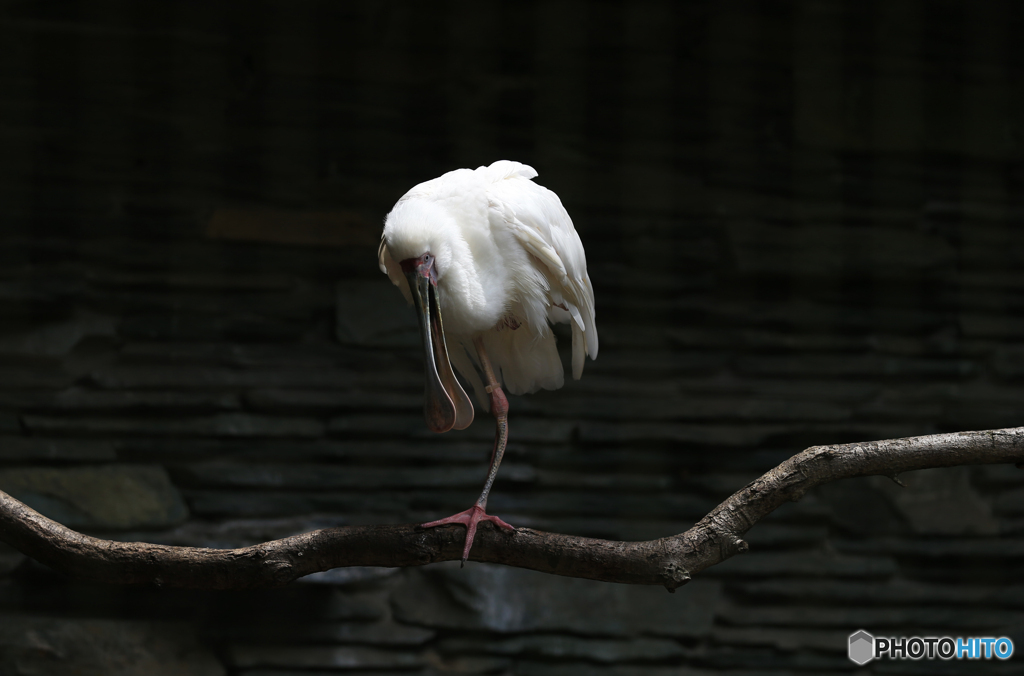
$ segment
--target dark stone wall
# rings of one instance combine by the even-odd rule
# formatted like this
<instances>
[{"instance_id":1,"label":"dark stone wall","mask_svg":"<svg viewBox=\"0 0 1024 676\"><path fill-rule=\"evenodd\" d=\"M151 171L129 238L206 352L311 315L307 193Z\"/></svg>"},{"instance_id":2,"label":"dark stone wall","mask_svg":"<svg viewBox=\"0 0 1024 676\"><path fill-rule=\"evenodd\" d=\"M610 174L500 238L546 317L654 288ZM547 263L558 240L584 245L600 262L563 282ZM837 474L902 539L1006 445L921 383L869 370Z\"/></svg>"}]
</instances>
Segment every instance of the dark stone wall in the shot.
<instances>
[{"instance_id":1,"label":"dark stone wall","mask_svg":"<svg viewBox=\"0 0 1024 676\"><path fill-rule=\"evenodd\" d=\"M423 424L421 366L408 310L376 267L375 248L383 216L406 188L448 170L508 158L529 162L563 199L587 248L597 299L601 357L562 390L511 400L511 446L491 501L491 510L516 525L611 538L644 539L679 533L749 480L808 445L1023 424L1024 248L1024 6L1014 2L599 2L442 3L25 1L0 4L0 487L70 526L108 537L197 546L237 546L327 525L422 521L463 509L477 496L489 451L490 422L435 438ZM408 570L339 569L276 590L233 594L101 587L71 582L7 549L0 554L0 674L223 674L705 674L846 673L846 637L859 627L881 635L1007 635L1024 646L1024 473L1001 465L914 473L903 490L885 478L839 481L781 509L749 533L750 552L714 568L675 594L472 564ZM934 673L963 664L873 663L879 673ZM1012 663L984 665L992 673L1016 673Z\"/></svg>"}]
</instances>

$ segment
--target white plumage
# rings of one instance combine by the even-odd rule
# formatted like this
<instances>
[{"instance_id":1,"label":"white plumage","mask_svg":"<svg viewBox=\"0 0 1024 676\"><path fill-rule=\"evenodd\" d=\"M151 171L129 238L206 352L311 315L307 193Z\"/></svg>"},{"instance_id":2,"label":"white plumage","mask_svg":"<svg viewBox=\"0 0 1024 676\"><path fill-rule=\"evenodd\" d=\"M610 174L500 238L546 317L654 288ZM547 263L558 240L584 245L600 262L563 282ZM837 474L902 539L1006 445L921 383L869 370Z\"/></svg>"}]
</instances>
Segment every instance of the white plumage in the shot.
<instances>
[{"instance_id":1,"label":"white plumage","mask_svg":"<svg viewBox=\"0 0 1024 676\"><path fill-rule=\"evenodd\" d=\"M489 404L477 370L470 363L478 361L472 346L474 337L480 336L501 382L513 394L531 393L541 389L557 389L563 385L563 371L549 322L572 323L572 377L580 379L586 354L596 359L598 348L593 289L587 272L585 251L569 216L556 194L530 180L538 175L531 166L503 160L475 170L459 169L415 186L400 199L387 217L379 253L380 268L412 303L409 284L398 262L430 252L436 259L438 293L452 365L472 384L483 407Z\"/></svg>"},{"instance_id":2,"label":"white plumage","mask_svg":"<svg viewBox=\"0 0 1024 676\"><path fill-rule=\"evenodd\" d=\"M429 428L438 432L466 428L474 418L473 406L452 372L452 364L472 385L482 407L490 409L496 420L496 433L487 480L476 504L467 511L421 525L425 528L459 523L467 529L462 561L468 558L478 523L487 520L508 531L513 528L498 517L486 514L487 499L503 455L508 435L508 403L501 386L516 394L531 393L541 388L556 389L563 385L563 370L549 322L569 322L572 327L573 376L580 379L586 354L595 359L598 351L593 289L587 272L584 248L563 205L553 192L532 182L537 173L531 166L500 160L485 168L456 170L416 186L400 199L387 217L378 254L379 266L415 307L422 329L426 377L424 414Z\"/></svg>"}]
</instances>

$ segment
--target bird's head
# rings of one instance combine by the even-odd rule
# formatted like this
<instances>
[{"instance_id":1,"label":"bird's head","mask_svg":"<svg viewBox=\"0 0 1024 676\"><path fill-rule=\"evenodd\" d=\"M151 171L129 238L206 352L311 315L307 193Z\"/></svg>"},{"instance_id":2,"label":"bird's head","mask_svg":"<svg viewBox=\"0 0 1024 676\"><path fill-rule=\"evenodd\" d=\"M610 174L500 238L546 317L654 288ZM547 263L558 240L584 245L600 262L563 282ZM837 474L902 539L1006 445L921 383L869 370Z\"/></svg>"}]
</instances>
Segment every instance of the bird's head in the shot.
<instances>
[{"instance_id":1,"label":"bird's head","mask_svg":"<svg viewBox=\"0 0 1024 676\"><path fill-rule=\"evenodd\" d=\"M383 233L390 259L401 265L403 276L407 277L406 265L417 265L412 261L429 261L434 285L443 278L453 259L453 238L457 237L457 227L448 211L434 202L406 197L397 204L387 216ZM391 270L387 270L394 282L398 283Z\"/></svg>"},{"instance_id":2,"label":"bird's head","mask_svg":"<svg viewBox=\"0 0 1024 676\"><path fill-rule=\"evenodd\" d=\"M447 352L437 286L453 256L450 237L451 217L432 203L416 200L402 200L388 216L385 224L381 261L382 266L394 283L401 288L416 310L421 328L425 353L426 387L425 416L430 429L440 432L467 427L473 419L472 405L454 375ZM402 277L408 286L402 289ZM396 262L401 275L394 269Z\"/></svg>"}]
</instances>

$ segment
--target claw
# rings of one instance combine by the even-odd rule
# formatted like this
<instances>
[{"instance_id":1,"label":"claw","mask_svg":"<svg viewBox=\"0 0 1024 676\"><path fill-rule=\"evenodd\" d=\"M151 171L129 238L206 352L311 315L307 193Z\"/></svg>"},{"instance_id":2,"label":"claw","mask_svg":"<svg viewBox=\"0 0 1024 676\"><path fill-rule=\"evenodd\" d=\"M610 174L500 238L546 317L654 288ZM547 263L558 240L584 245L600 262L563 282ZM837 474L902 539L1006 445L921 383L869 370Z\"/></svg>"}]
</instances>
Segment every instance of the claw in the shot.
<instances>
[{"instance_id":1,"label":"claw","mask_svg":"<svg viewBox=\"0 0 1024 676\"><path fill-rule=\"evenodd\" d=\"M478 524L482 521L488 521L505 530L513 531L514 527L496 516L486 514L485 509L477 504L469 509L451 516L436 521L420 524L424 528L428 528L445 525L460 524L467 528L466 539L462 559L462 566L467 560L474 540Z\"/></svg>"}]
</instances>

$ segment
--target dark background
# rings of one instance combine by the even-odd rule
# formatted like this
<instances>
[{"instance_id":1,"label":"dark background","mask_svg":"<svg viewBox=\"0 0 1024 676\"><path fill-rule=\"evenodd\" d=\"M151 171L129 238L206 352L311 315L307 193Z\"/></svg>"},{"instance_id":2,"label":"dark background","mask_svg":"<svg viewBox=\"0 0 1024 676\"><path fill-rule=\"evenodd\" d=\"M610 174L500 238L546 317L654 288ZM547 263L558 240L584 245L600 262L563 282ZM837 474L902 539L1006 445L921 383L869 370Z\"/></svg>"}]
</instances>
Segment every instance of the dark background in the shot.
<instances>
[{"instance_id":1,"label":"dark background","mask_svg":"<svg viewBox=\"0 0 1024 676\"><path fill-rule=\"evenodd\" d=\"M1006 1L596 2L439 3L41 1L0 3L0 487L72 527L108 537L200 546L238 546L328 525L422 521L465 509L478 493L490 449L491 421L435 438L422 421L422 369L410 311L376 267L375 250L384 214L409 187L449 170L508 158L530 163L564 202L586 244L602 349L579 383L511 402L511 444L489 507L515 525L621 539L646 539L680 533L743 484L808 445L1024 424L1024 233L1024 3ZM480 564L404 570L341 569L271 591L228 594L100 587L68 581L8 550L0 558L0 673L298 675L334 673L605 675L847 673L846 636L861 627L877 635L1008 636L1024 647L1024 474L1007 465L913 473L904 490L882 477L832 483L781 509L749 532L751 551L708 571L679 592L587 582ZM1020 673L1018 655L1008 663L872 663L876 673Z\"/></svg>"}]
</instances>

